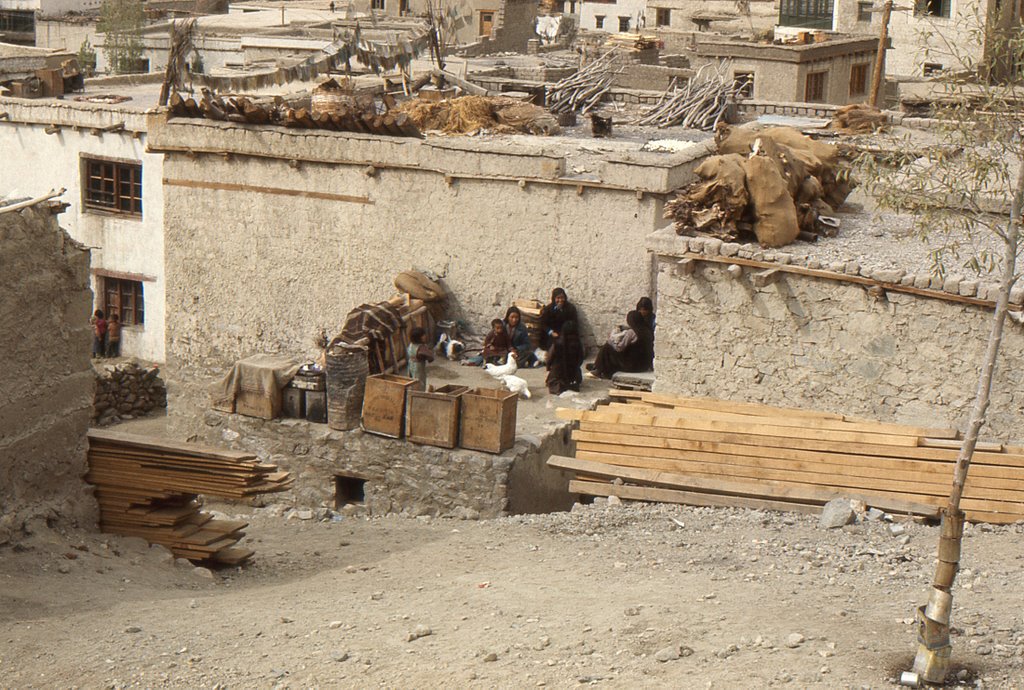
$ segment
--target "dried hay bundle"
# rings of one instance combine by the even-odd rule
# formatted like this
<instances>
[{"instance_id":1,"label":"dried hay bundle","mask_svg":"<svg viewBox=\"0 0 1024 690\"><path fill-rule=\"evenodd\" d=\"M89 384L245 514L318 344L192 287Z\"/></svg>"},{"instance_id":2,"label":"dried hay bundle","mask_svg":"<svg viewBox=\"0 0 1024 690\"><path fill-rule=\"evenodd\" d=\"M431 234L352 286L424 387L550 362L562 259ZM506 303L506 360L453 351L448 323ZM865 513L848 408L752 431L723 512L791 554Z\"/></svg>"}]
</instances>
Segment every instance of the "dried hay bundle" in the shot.
<instances>
[{"instance_id":1,"label":"dried hay bundle","mask_svg":"<svg viewBox=\"0 0 1024 690\"><path fill-rule=\"evenodd\" d=\"M750 200L746 186L746 175L743 167L744 157L738 154L710 156L696 168L695 172L703 181L680 191L676 198L666 204L665 217L675 218L677 224L721 236L735 236L738 222L742 220Z\"/></svg>"},{"instance_id":2,"label":"dried hay bundle","mask_svg":"<svg viewBox=\"0 0 1024 690\"><path fill-rule=\"evenodd\" d=\"M398 110L407 114L419 129L438 131L448 134L470 134L485 130L500 133L510 133L519 132L548 135L560 131L556 120L543 108L511 98L470 95L438 102L433 102L416 99L400 104Z\"/></svg>"},{"instance_id":3,"label":"dried hay bundle","mask_svg":"<svg viewBox=\"0 0 1024 690\"><path fill-rule=\"evenodd\" d=\"M852 104L839 108L834 115L828 128L833 130L851 134L872 133L886 129L889 123L887 115L873 105L863 104Z\"/></svg>"},{"instance_id":4,"label":"dried hay bundle","mask_svg":"<svg viewBox=\"0 0 1024 690\"><path fill-rule=\"evenodd\" d=\"M801 232L831 234L835 224L827 224L819 217L830 215L843 203L855 184L845 166L840 165L838 148L812 139L789 127L773 127L760 130L731 128L723 125L715 134L720 155L709 158L695 171L704 180L678 191L676 199L666 204L665 217L674 219L678 233L708 232L727 239L735 239L741 231L751 229L761 244L770 247L782 246L795 240ZM742 184L746 196L723 190L737 190Z\"/></svg>"}]
</instances>

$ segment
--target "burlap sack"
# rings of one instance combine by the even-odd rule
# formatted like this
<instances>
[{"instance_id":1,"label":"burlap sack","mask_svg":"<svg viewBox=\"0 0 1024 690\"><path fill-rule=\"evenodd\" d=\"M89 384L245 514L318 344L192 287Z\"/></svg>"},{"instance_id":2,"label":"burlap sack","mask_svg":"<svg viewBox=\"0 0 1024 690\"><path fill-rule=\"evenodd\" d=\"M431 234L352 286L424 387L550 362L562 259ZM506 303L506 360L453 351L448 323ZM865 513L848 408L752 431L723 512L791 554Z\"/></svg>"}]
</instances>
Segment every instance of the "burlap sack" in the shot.
<instances>
[{"instance_id":1,"label":"burlap sack","mask_svg":"<svg viewBox=\"0 0 1024 690\"><path fill-rule=\"evenodd\" d=\"M799 232L798 220L793 199L788 190L786 181L775 162L763 155L756 155L744 161L748 190L755 215L754 231L760 244L766 247L781 247L795 240Z\"/></svg>"}]
</instances>

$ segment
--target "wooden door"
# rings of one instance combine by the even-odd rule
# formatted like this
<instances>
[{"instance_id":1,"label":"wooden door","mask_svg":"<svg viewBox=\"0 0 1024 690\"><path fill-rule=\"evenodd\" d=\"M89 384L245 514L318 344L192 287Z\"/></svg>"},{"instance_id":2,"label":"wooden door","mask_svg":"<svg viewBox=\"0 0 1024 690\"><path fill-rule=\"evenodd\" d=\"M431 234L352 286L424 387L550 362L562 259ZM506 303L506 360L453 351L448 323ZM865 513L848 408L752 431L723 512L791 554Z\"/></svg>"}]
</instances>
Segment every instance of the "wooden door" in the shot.
<instances>
[{"instance_id":1,"label":"wooden door","mask_svg":"<svg viewBox=\"0 0 1024 690\"><path fill-rule=\"evenodd\" d=\"M495 11L481 11L479 17L479 36L491 36L493 28L494 18Z\"/></svg>"}]
</instances>

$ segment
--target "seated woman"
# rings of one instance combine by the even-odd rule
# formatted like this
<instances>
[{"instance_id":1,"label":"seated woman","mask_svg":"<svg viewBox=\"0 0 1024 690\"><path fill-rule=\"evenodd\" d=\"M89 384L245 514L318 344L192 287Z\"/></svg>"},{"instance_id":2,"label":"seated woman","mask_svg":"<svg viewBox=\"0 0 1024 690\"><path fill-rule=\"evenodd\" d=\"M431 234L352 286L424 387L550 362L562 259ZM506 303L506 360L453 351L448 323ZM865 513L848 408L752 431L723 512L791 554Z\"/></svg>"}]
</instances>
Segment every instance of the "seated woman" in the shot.
<instances>
[{"instance_id":1,"label":"seated woman","mask_svg":"<svg viewBox=\"0 0 1024 690\"><path fill-rule=\"evenodd\" d=\"M652 369L654 356L654 315L649 298L642 298L635 309L627 314L627 329L623 332L614 334L600 349L593 365L589 366L588 376L599 378L609 378L617 372L644 372Z\"/></svg>"},{"instance_id":2,"label":"seated woman","mask_svg":"<svg viewBox=\"0 0 1024 690\"><path fill-rule=\"evenodd\" d=\"M560 394L568 390L579 391L582 380L581 368L584 358L584 352L582 344L576 329L576 321L568 320L560 326L561 330L548 353L547 364L548 371L546 382L549 392L555 395Z\"/></svg>"},{"instance_id":3,"label":"seated woman","mask_svg":"<svg viewBox=\"0 0 1024 690\"><path fill-rule=\"evenodd\" d=\"M566 292L562 287L557 287L552 291L551 302L542 309L539 319L542 328L540 345L542 349L549 350L557 339L565 322L572 321L578 324L578 317L576 307L568 301Z\"/></svg>"},{"instance_id":4,"label":"seated woman","mask_svg":"<svg viewBox=\"0 0 1024 690\"><path fill-rule=\"evenodd\" d=\"M517 353L517 365L521 368L533 366L536 359L532 351L532 345L526 328L523 324L520 310L516 306L511 306L507 310L504 321L505 329L510 340L511 348Z\"/></svg>"}]
</instances>

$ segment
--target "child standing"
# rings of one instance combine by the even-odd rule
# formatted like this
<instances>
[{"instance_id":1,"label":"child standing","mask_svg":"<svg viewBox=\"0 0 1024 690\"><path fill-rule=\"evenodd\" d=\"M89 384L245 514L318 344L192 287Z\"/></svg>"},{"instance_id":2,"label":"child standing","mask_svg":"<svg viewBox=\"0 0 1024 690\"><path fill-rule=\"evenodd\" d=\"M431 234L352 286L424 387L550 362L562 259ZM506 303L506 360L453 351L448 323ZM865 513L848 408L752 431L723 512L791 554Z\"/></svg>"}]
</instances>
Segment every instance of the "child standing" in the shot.
<instances>
[{"instance_id":1,"label":"child standing","mask_svg":"<svg viewBox=\"0 0 1024 690\"><path fill-rule=\"evenodd\" d=\"M409 378L418 380L418 390L425 391L427 378L426 365L434 360L434 355L430 347L426 343L426 331L418 326L411 331L410 336L411 341L407 347L406 354Z\"/></svg>"},{"instance_id":2,"label":"child standing","mask_svg":"<svg viewBox=\"0 0 1024 690\"><path fill-rule=\"evenodd\" d=\"M120 357L120 351L121 325L117 313L112 313L107 324L107 335L106 356L109 358Z\"/></svg>"},{"instance_id":3,"label":"child standing","mask_svg":"<svg viewBox=\"0 0 1024 690\"><path fill-rule=\"evenodd\" d=\"M91 324L93 328L93 337L92 358L103 357L105 354L105 340L107 332L107 323L102 310L97 309L94 314L91 320Z\"/></svg>"}]
</instances>

